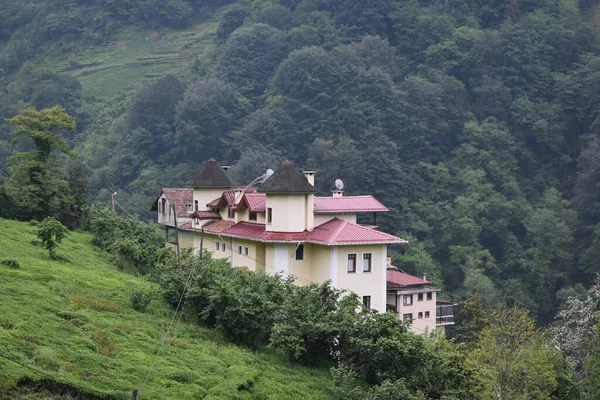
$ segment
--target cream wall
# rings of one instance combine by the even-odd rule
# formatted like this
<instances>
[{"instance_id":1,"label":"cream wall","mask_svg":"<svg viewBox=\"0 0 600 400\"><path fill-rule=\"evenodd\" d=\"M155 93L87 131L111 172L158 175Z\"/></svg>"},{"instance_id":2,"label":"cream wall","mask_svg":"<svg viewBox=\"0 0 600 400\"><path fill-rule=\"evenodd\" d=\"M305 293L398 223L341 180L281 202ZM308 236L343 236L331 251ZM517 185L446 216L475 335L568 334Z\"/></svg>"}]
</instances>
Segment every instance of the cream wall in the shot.
<instances>
[{"instance_id":1,"label":"cream wall","mask_svg":"<svg viewBox=\"0 0 600 400\"><path fill-rule=\"evenodd\" d=\"M355 292L362 300L362 296L371 296L371 308L382 312L386 312L386 297L387 247L386 245L364 245L362 246L338 246L337 263L337 275L338 287ZM372 264L370 273L366 273L362 272L362 262L364 253L372 253ZM348 254L357 254L357 264L355 273L347 273L347 266Z\"/></svg>"},{"instance_id":2,"label":"cream wall","mask_svg":"<svg viewBox=\"0 0 600 400\"><path fill-rule=\"evenodd\" d=\"M170 226L174 226L174 218L170 203L167 197L166 197L164 193L158 198L158 204L159 210L157 213L157 220L159 224L169 225ZM178 216L177 221L178 225L180 226L185 223L190 221L191 218ZM165 199L166 212L163 215L162 211L162 200ZM179 210L180 214L183 210Z\"/></svg>"},{"instance_id":3,"label":"cream wall","mask_svg":"<svg viewBox=\"0 0 600 400\"><path fill-rule=\"evenodd\" d=\"M210 209L205 206L213 200L220 197L227 188L193 188L193 196L192 209L194 209L194 202L198 200L198 210L203 211Z\"/></svg>"},{"instance_id":4,"label":"cream wall","mask_svg":"<svg viewBox=\"0 0 600 400\"><path fill-rule=\"evenodd\" d=\"M337 281L333 282L337 276L336 272L337 268L333 268L333 275L332 272L332 253L337 253L339 248L319 245L308 244L312 257L311 280L316 283L321 283L331 279L332 286L337 287ZM333 265L337 267L337 263L334 259Z\"/></svg>"},{"instance_id":5,"label":"cream wall","mask_svg":"<svg viewBox=\"0 0 600 400\"><path fill-rule=\"evenodd\" d=\"M248 208L239 211L236 211L236 222L242 222L242 221L254 223L260 223L265 224L266 220L265 217L265 213L257 213L257 220L255 221L250 221L249 218L249 214L250 212Z\"/></svg>"},{"instance_id":6,"label":"cream wall","mask_svg":"<svg viewBox=\"0 0 600 400\"><path fill-rule=\"evenodd\" d=\"M415 333L420 334L427 332L431 332L436 329L436 304L437 294L435 290L422 288L423 289L414 289L398 291L396 292L398 297L398 305L397 310L399 319L403 320L405 314L411 313L413 319L411 324L411 328ZM404 301L403 296L413 294L413 305L404 305ZM427 292L432 292L432 300L427 300ZM418 301L418 294L423 293L423 301ZM430 314L429 318L425 318L425 312L429 311ZM423 318L419 319L418 316L419 312L423 312ZM393 295L390 304L394 304Z\"/></svg>"},{"instance_id":7,"label":"cream wall","mask_svg":"<svg viewBox=\"0 0 600 400\"><path fill-rule=\"evenodd\" d=\"M272 207L272 224L266 224L266 231L289 232L301 232L305 230L307 221L306 212L306 197L309 196L304 194L296 195L279 195L267 194L266 199L266 210Z\"/></svg>"},{"instance_id":8,"label":"cream wall","mask_svg":"<svg viewBox=\"0 0 600 400\"><path fill-rule=\"evenodd\" d=\"M347 221L353 223L357 223L357 219L356 214L315 214L314 217L314 226L318 226L332 219L336 218Z\"/></svg>"},{"instance_id":9,"label":"cream wall","mask_svg":"<svg viewBox=\"0 0 600 400\"><path fill-rule=\"evenodd\" d=\"M237 267L246 267L251 271L255 271L259 268L259 264L261 264L256 261L260 261L257 255L257 246L261 246L262 243L239 239L233 237L233 259L232 264ZM242 251L240 255L238 251L238 246L242 246ZM245 250L246 246L248 249L249 253L246 257Z\"/></svg>"}]
</instances>

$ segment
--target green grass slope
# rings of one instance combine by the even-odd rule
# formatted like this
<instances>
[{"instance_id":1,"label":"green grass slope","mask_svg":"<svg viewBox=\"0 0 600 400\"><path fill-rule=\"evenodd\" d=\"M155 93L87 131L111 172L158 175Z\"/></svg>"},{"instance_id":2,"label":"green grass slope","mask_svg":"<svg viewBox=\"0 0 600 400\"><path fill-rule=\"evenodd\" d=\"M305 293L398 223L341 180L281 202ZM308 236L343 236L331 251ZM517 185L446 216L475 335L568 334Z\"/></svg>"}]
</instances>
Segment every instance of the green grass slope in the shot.
<instances>
[{"instance_id":1,"label":"green grass slope","mask_svg":"<svg viewBox=\"0 0 600 400\"><path fill-rule=\"evenodd\" d=\"M70 258L70 262L53 261L43 249L32 245L34 227L26 223L0 219L0 259L15 259L21 264L19 269L0 264L0 353L31 367L45 371L76 386L126 399L130 397L132 389L140 386L150 368L159 343L171 317L171 310L157 297L145 313L136 312L130 307L129 294L132 288L157 289L151 282L118 270L109 263L106 254L91 246L89 234L72 233L63 243L57 252ZM168 339L152 375L140 398L146 399L324 399L332 386L327 371L291 365L275 354L256 352L225 343L216 332L187 323L177 323ZM9 386L27 378L39 380L45 377L0 358L0 395Z\"/></svg>"},{"instance_id":2,"label":"green grass slope","mask_svg":"<svg viewBox=\"0 0 600 400\"><path fill-rule=\"evenodd\" d=\"M76 77L82 85L84 97L88 100L107 101L122 91L129 91L144 81L171 74L182 75L186 73L198 56L204 52L207 46L214 44L215 36L219 21L226 8L222 8L215 11L208 19L195 22L184 28L162 28L158 30L145 29L135 25L115 34L112 41L103 45L78 48L68 53L63 53L55 50L56 54L38 58L35 63L38 68L45 68Z\"/></svg>"}]
</instances>

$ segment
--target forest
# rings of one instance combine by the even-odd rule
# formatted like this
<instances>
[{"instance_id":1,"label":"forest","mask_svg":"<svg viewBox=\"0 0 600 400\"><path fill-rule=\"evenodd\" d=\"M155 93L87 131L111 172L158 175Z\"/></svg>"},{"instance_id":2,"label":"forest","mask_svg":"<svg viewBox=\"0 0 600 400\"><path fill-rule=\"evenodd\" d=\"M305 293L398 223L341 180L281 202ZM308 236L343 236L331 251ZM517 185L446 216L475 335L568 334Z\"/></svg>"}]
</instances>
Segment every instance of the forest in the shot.
<instances>
[{"instance_id":1,"label":"forest","mask_svg":"<svg viewBox=\"0 0 600 400\"><path fill-rule=\"evenodd\" d=\"M0 7L0 115L7 120L0 122L0 217L28 220L54 212L23 195L9 177L19 177L16 159L34 147L32 138L13 139L18 113L30 106L42 111L58 104L73 120L61 120L65 145L57 157L65 168L52 167L58 188L40 194L59 208L78 214L91 202L107 203L112 192L118 191L119 205L147 220L154 218L148 209L161 187L179 187L210 157L232 166L231 172L241 182L248 182L287 159L300 168L315 169L318 195L329 195L336 177L344 180L347 194L373 194L392 211L378 219L381 229L408 239L410 244L393 249L394 264L410 274L429 276L448 298L463 302L469 293L477 293L488 308L501 304L529 309L538 327L546 327L567 316L576 300L599 311L591 291L600 268L600 23L599 4L593 0L237 0L193 0L33 1L26 6L16 0L5 0ZM210 39L183 69L172 66L111 92L87 88L86 67L79 52L117 42L130 29L161 33L189 29L214 21ZM74 229L78 223L63 213L61 220ZM53 60L64 60L65 69L50 68ZM59 118L56 108L45 117Z\"/></svg>"}]
</instances>

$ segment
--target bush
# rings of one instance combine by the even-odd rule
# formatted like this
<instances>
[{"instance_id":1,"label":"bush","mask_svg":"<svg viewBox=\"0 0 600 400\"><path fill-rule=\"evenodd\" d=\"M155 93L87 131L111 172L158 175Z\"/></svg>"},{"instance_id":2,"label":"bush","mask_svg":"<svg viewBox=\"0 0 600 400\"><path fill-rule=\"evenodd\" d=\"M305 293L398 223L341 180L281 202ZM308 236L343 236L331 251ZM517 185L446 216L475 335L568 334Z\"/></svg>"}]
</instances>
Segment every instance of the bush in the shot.
<instances>
[{"instance_id":1,"label":"bush","mask_svg":"<svg viewBox=\"0 0 600 400\"><path fill-rule=\"evenodd\" d=\"M35 350L34 357L35 363L44 369L58 371L62 363L58 357L54 350L46 347L40 347Z\"/></svg>"},{"instance_id":2,"label":"bush","mask_svg":"<svg viewBox=\"0 0 600 400\"><path fill-rule=\"evenodd\" d=\"M153 299L153 294L142 289L135 289L131 292L130 297L131 307L135 310L142 313L146 311L147 307Z\"/></svg>"},{"instance_id":3,"label":"bush","mask_svg":"<svg viewBox=\"0 0 600 400\"><path fill-rule=\"evenodd\" d=\"M69 233L69 229L54 217L46 217L41 223L37 225L37 237L42 241L42 246L48 250L51 258L57 259L56 248Z\"/></svg>"},{"instance_id":4,"label":"bush","mask_svg":"<svg viewBox=\"0 0 600 400\"><path fill-rule=\"evenodd\" d=\"M0 263L14 269L20 268L20 263L15 259L10 259L4 258L0 260Z\"/></svg>"}]
</instances>

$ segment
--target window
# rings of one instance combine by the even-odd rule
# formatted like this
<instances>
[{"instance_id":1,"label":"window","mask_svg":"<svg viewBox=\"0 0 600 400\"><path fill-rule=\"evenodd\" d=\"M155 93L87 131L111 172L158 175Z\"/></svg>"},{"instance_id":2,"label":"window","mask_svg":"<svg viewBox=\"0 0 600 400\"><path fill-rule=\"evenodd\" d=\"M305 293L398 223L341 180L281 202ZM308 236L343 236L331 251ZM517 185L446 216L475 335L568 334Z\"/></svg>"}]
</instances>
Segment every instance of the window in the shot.
<instances>
[{"instance_id":1,"label":"window","mask_svg":"<svg viewBox=\"0 0 600 400\"><path fill-rule=\"evenodd\" d=\"M222 247L222 251L226 251L226 246L225 242L222 242L221 247Z\"/></svg>"},{"instance_id":2,"label":"window","mask_svg":"<svg viewBox=\"0 0 600 400\"><path fill-rule=\"evenodd\" d=\"M219 251L220 247L220 243L218 242L216 242L216 251Z\"/></svg>"},{"instance_id":3,"label":"window","mask_svg":"<svg viewBox=\"0 0 600 400\"><path fill-rule=\"evenodd\" d=\"M250 212L249 215L249 220L252 221L257 221L257 213L255 212Z\"/></svg>"},{"instance_id":4,"label":"window","mask_svg":"<svg viewBox=\"0 0 600 400\"><path fill-rule=\"evenodd\" d=\"M371 296L363 296L362 299L362 301L366 309L369 310L371 309Z\"/></svg>"},{"instance_id":5,"label":"window","mask_svg":"<svg viewBox=\"0 0 600 400\"><path fill-rule=\"evenodd\" d=\"M403 304L406 306L412 305L413 303L413 295L411 294L409 295L404 295L403 300Z\"/></svg>"},{"instance_id":6,"label":"window","mask_svg":"<svg viewBox=\"0 0 600 400\"><path fill-rule=\"evenodd\" d=\"M238 246L238 254L240 254L241 256L242 252L242 246Z\"/></svg>"},{"instance_id":7,"label":"window","mask_svg":"<svg viewBox=\"0 0 600 400\"><path fill-rule=\"evenodd\" d=\"M412 313L405 313L407 314L403 314L403 321L406 322L411 322L413 318L413 317Z\"/></svg>"},{"instance_id":8,"label":"window","mask_svg":"<svg viewBox=\"0 0 600 400\"><path fill-rule=\"evenodd\" d=\"M197 211L198 211L199 207L198 206L198 200L195 200L194 203L194 210Z\"/></svg>"},{"instance_id":9,"label":"window","mask_svg":"<svg viewBox=\"0 0 600 400\"><path fill-rule=\"evenodd\" d=\"M427 311L425 313L425 318L429 318L430 317L430 313L431 312Z\"/></svg>"},{"instance_id":10,"label":"window","mask_svg":"<svg viewBox=\"0 0 600 400\"><path fill-rule=\"evenodd\" d=\"M432 294L434 293L430 292L427 292L427 299L428 301L432 300L432 296L433 298Z\"/></svg>"},{"instance_id":11,"label":"window","mask_svg":"<svg viewBox=\"0 0 600 400\"><path fill-rule=\"evenodd\" d=\"M249 249L250 248L246 247L244 249L244 253L247 257L249 254Z\"/></svg>"},{"instance_id":12,"label":"window","mask_svg":"<svg viewBox=\"0 0 600 400\"><path fill-rule=\"evenodd\" d=\"M186 204L186 208L189 213L192 209L192 205L193 204L190 203Z\"/></svg>"},{"instance_id":13,"label":"window","mask_svg":"<svg viewBox=\"0 0 600 400\"><path fill-rule=\"evenodd\" d=\"M363 256L363 272L371 272L371 268L372 264L371 262L372 258L372 254L370 253L364 253Z\"/></svg>"},{"instance_id":14,"label":"window","mask_svg":"<svg viewBox=\"0 0 600 400\"><path fill-rule=\"evenodd\" d=\"M423 301L423 293L418 293L418 301Z\"/></svg>"},{"instance_id":15,"label":"window","mask_svg":"<svg viewBox=\"0 0 600 400\"><path fill-rule=\"evenodd\" d=\"M231 207L229 207L229 218L234 218L235 216L235 208Z\"/></svg>"},{"instance_id":16,"label":"window","mask_svg":"<svg viewBox=\"0 0 600 400\"><path fill-rule=\"evenodd\" d=\"M423 312L418 312L418 319L422 319L423 317Z\"/></svg>"},{"instance_id":17,"label":"window","mask_svg":"<svg viewBox=\"0 0 600 400\"><path fill-rule=\"evenodd\" d=\"M162 200L162 214L164 215L166 212L166 200L164 197Z\"/></svg>"},{"instance_id":18,"label":"window","mask_svg":"<svg viewBox=\"0 0 600 400\"><path fill-rule=\"evenodd\" d=\"M296 248L295 256L295 260L304 260L304 246L305 245L301 244Z\"/></svg>"},{"instance_id":19,"label":"window","mask_svg":"<svg viewBox=\"0 0 600 400\"><path fill-rule=\"evenodd\" d=\"M356 271L356 254L348 254L347 268L347 272L350 273L355 273Z\"/></svg>"},{"instance_id":20,"label":"window","mask_svg":"<svg viewBox=\"0 0 600 400\"><path fill-rule=\"evenodd\" d=\"M272 208L267 208L267 223L270 224L272 223Z\"/></svg>"}]
</instances>

